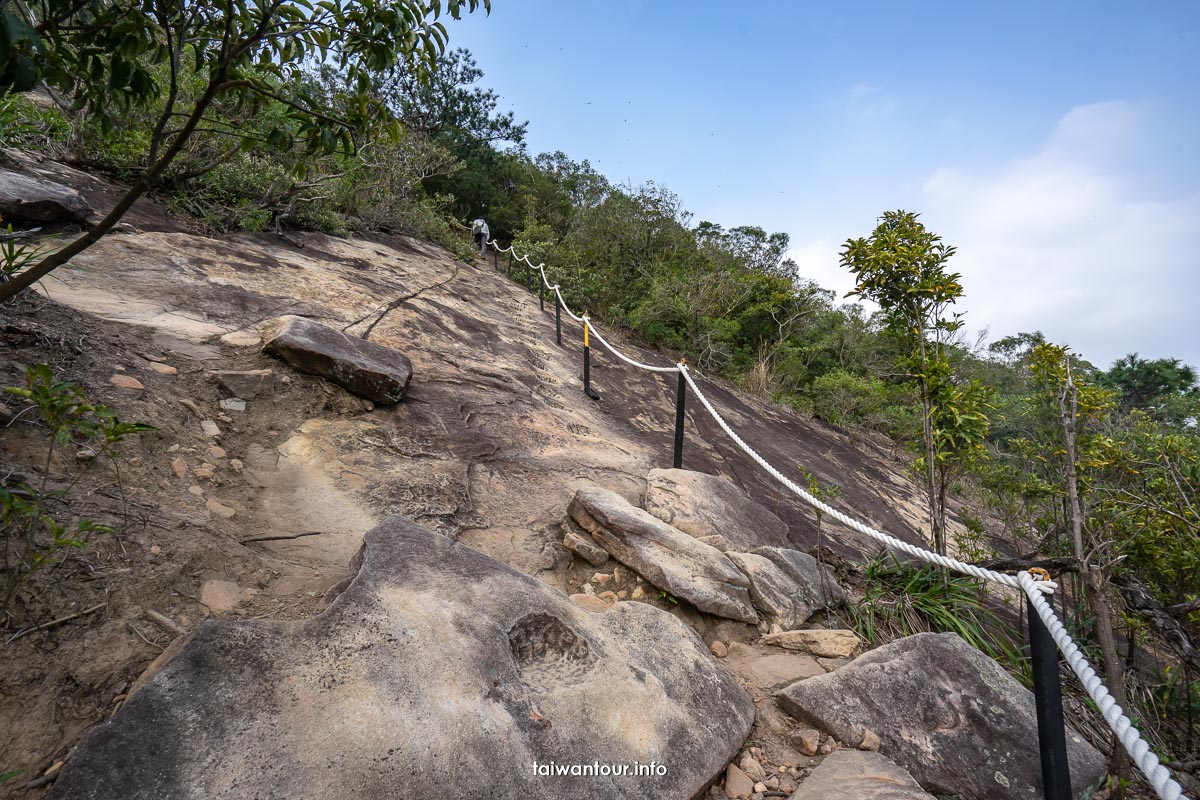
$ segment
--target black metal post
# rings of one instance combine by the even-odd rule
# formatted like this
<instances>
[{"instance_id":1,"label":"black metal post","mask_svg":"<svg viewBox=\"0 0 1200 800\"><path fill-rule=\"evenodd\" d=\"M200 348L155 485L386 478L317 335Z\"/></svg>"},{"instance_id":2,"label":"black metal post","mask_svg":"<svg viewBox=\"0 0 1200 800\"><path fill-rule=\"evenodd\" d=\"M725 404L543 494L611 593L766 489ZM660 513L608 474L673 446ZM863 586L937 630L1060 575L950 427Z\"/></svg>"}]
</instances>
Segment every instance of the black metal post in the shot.
<instances>
[{"instance_id":1,"label":"black metal post","mask_svg":"<svg viewBox=\"0 0 1200 800\"><path fill-rule=\"evenodd\" d=\"M498 250L493 247L492 253L493 251L493 268L494 270L498 269Z\"/></svg>"},{"instance_id":2,"label":"black metal post","mask_svg":"<svg viewBox=\"0 0 1200 800\"><path fill-rule=\"evenodd\" d=\"M1058 651L1050 633L1027 596L1026 601L1040 753L1045 800L1071 800L1072 796L1063 713ZM1052 596L1046 596L1047 602L1052 602Z\"/></svg>"},{"instance_id":3,"label":"black metal post","mask_svg":"<svg viewBox=\"0 0 1200 800\"><path fill-rule=\"evenodd\" d=\"M514 258L512 252L510 252L508 258L507 272L506 273L507 277L511 278L512 274L512 270Z\"/></svg>"},{"instance_id":4,"label":"black metal post","mask_svg":"<svg viewBox=\"0 0 1200 800\"><path fill-rule=\"evenodd\" d=\"M527 290L532 290L532 284L531 280L532 274L532 269L527 259L525 262L526 266L525 283Z\"/></svg>"},{"instance_id":5,"label":"black metal post","mask_svg":"<svg viewBox=\"0 0 1200 800\"><path fill-rule=\"evenodd\" d=\"M561 313L562 307L556 291L555 303L556 307L556 342L558 346L562 347L561 330Z\"/></svg>"},{"instance_id":6,"label":"black metal post","mask_svg":"<svg viewBox=\"0 0 1200 800\"><path fill-rule=\"evenodd\" d=\"M539 281L539 302L540 310L544 312L544 295L545 285L544 281Z\"/></svg>"},{"instance_id":7,"label":"black metal post","mask_svg":"<svg viewBox=\"0 0 1200 800\"><path fill-rule=\"evenodd\" d=\"M583 340L584 344L583 349L584 386L585 394L590 398L594 400L598 400L600 396L590 385L590 361L589 328L588 324L585 320L583 331Z\"/></svg>"},{"instance_id":8,"label":"black metal post","mask_svg":"<svg viewBox=\"0 0 1200 800\"><path fill-rule=\"evenodd\" d=\"M686 381L682 369L678 376L675 431L673 461L673 468L678 469L682 468L686 398Z\"/></svg>"}]
</instances>

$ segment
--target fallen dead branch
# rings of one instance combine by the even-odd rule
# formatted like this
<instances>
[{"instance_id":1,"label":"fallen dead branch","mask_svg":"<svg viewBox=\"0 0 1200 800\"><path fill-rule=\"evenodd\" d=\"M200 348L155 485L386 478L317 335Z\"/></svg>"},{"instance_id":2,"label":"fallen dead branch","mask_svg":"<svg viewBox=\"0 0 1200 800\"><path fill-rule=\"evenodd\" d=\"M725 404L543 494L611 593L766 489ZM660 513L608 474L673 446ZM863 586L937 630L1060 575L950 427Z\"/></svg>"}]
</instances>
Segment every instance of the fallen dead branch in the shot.
<instances>
[{"instance_id":1,"label":"fallen dead branch","mask_svg":"<svg viewBox=\"0 0 1200 800\"><path fill-rule=\"evenodd\" d=\"M108 603L101 603L87 609L65 616L19 631L10 637L5 644L10 644L14 641L28 634L58 626L64 623L95 612L105 607Z\"/></svg>"}]
</instances>

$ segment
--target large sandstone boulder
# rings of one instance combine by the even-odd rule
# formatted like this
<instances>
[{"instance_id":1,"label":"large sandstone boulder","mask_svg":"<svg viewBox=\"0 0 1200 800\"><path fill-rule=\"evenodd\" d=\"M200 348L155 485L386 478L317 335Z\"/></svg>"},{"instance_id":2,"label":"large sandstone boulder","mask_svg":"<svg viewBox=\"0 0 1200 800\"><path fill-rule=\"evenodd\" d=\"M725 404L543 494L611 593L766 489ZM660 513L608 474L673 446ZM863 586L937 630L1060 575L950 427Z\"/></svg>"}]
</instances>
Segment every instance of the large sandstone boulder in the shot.
<instances>
[{"instance_id":1,"label":"large sandstone boulder","mask_svg":"<svg viewBox=\"0 0 1200 800\"><path fill-rule=\"evenodd\" d=\"M6 170L0 170L0 216L6 223L12 221L37 224L52 223L85 223L93 216L94 210L74 189L49 181Z\"/></svg>"},{"instance_id":2,"label":"large sandstone boulder","mask_svg":"<svg viewBox=\"0 0 1200 800\"><path fill-rule=\"evenodd\" d=\"M761 548L753 553L728 553L727 555L750 580L750 593L753 604L762 615L767 624L777 624L786 630L795 628L804 623L819 609L844 603L845 595L837 580L812 557L802 552L780 548Z\"/></svg>"},{"instance_id":3,"label":"large sandstone boulder","mask_svg":"<svg viewBox=\"0 0 1200 800\"><path fill-rule=\"evenodd\" d=\"M879 737L879 751L909 771L926 790L937 795L955 795L968 800L1040 800L1043 796L1033 695L991 659L953 634L921 634L907 637L871 651L831 673L795 683L777 695L783 708L801 720L817 726L847 745L858 746L869 729ZM1104 756L1068 728L1068 755L1076 797L1088 797L1106 773Z\"/></svg>"},{"instance_id":4,"label":"large sandstone boulder","mask_svg":"<svg viewBox=\"0 0 1200 800\"><path fill-rule=\"evenodd\" d=\"M908 772L880 753L855 750L838 750L826 757L791 796L788 800L830 800L835 797L849 800L934 800L933 796L924 791Z\"/></svg>"},{"instance_id":5,"label":"large sandstone boulder","mask_svg":"<svg viewBox=\"0 0 1200 800\"><path fill-rule=\"evenodd\" d=\"M835 608L845 605L847 601L847 594L834 575L830 567L817 561L813 556L797 550L779 547L762 547L752 551L756 555L761 556L771 561L793 581L804 595L807 602L817 608Z\"/></svg>"},{"instance_id":6,"label":"large sandstone boulder","mask_svg":"<svg viewBox=\"0 0 1200 800\"><path fill-rule=\"evenodd\" d=\"M381 404L393 404L403 399L412 376L412 365L408 358L393 349L365 340L349 336L342 332L295 315L286 315L261 324L259 330L264 342L263 351L277 356L298 370L330 380L353 393Z\"/></svg>"},{"instance_id":7,"label":"large sandstone boulder","mask_svg":"<svg viewBox=\"0 0 1200 800\"><path fill-rule=\"evenodd\" d=\"M749 550L761 545L786 545L788 541L788 526L774 514L750 498L746 492L724 477L680 469L654 469L648 474L644 505L647 511L676 528L695 537L723 536L735 550Z\"/></svg>"},{"instance_id":8,"label":"large sandstone boulder","mask_svg":"<svg viewBox=\"0 0 1200 800\"><path fill-rule=\"evenodd\" d=\"M630 503L616 493L597 487L579 489L568 508L569 516L614 558L640 574L654 586L692 604L701 611L745 622L757 622L757 617L749 596L747 577L720 551L676 529Z\"/></svg>"},{"instance_id":9,"label":"large sandstone boulder","mask_svg":"<svg viewBox=\"0 0 1200 800\"><path fill-rule=\"evenodd\" d=\"M554 589L470 548L394 516L366 534L357 577L324 613L303 622L208 621L129 699L116 717L89 732L54 787L53 798L145 800L152 798L310 798L324 800L423 800L442 797L538 798L690 798L723 770L747 736L755 715L752 701L714 661L699 638L674 616L642 603L621 603L601 614L580 609ZM634 764L665 764L665 775L556 775L557 767Z\"/></svg>"}]
</instances>

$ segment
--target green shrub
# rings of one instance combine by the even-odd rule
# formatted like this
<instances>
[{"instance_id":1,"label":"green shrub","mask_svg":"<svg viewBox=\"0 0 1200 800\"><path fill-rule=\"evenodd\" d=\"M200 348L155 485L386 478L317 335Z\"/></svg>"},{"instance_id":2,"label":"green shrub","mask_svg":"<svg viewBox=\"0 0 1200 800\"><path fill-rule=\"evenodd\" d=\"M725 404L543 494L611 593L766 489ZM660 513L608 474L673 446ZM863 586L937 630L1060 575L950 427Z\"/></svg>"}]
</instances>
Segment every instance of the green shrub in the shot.
<instances>
[{"instance_id":1,"label":"green shrub","mask_svg":"<svg viewBox=\"0 0 1200 800\"><path fill-rule=\"evenodd\" d=\"M836 369L817 378L813 383L811 391L814 413L825 421L843 428L863 427L875 421L887 398L887 387L877 379L865 378L842 369Z\"/></svg>"},{"instance_id":2,"label":"green shrub","mask_svg":"<svg viewBox=\"0 0 1200 800\"><path fill-rule=\"evenodd\" d=\"M931 563L918 567L899 562L891 553L884 553L866 564L865 595L860 602L848 606L852 624L856 632L875 647L903 637L925 632L954 633L979 650L994 658L1023 680L1027 680L1027 664L1020 646L1005 634L1005 624L986 604L986 596L974 580L966 576L951 574Z\"/></svg>"},{"instance_id":3,"label":"green shrub","mask_svg":"<svg viewBox=\"0 0 1200 800\"><path fill-rule=\"evenodd\" d=\"M84 547L87 534L113 530L85 518L71 519L63 500L98 460L109 457L119 477L119 463L111 455L127 436L155 429L148 425L121 422L109 406L91 404L80 387L73 382L55 380L51 368L43 363L26 367L26 382L24 387L8 387L4 391L29 402L36 408L49 436L41 479L36 486L26 483L0 489L0 533L3 561L0 565L4 580L0 587L0 619L4 618L11 600L27 578L38 570L56 563L63 549ZM76 475L66 475L68 483L65 489L50 490L50 476L55 464L55 452L68 446L91 449L93 455Z\"/></svg>"}]
</instances>

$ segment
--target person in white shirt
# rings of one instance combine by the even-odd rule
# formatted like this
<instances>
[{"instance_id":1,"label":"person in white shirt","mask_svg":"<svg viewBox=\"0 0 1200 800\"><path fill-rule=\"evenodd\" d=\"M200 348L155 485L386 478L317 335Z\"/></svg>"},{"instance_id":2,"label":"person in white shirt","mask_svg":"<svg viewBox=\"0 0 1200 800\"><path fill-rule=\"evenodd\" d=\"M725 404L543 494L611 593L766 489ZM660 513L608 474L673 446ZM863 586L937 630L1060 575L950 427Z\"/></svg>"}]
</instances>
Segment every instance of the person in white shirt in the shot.
<instances>
[{"instance_id":1,"label":"person in white shirt","mask_svg":"<svg viewBox=\"0 0 1200 800\"><path fill-rule=\"evenodd\" d=\"M479 248L481 256L486 256L487 244L490 237L490 233L486 221L482 218L476 218L472 224L471 231L475 245Z\"/></svg>"}]
</instances>

